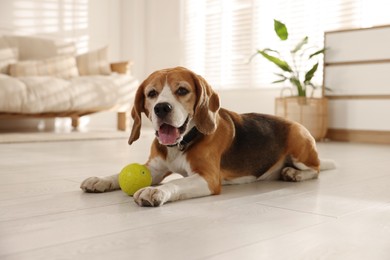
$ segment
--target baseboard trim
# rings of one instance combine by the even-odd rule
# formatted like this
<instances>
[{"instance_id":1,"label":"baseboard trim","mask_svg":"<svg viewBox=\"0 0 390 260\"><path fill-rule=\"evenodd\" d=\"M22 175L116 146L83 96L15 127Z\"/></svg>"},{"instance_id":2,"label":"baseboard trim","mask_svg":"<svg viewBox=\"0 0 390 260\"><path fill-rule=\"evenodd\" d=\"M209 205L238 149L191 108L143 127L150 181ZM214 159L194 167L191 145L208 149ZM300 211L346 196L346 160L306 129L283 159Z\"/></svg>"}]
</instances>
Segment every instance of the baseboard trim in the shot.
<instances>
[{"instance_id":1,"label":"baseboard trim","mask_svg":"<svg viewBox=\"0 0 390 260\"><path fill-rule=\"evenodd\" d=\"M379 144L390 144L390 131L384 131L362 130L339 129L338 129L328 129L327 135L326 137L331 140L337 141L352 142L372 143Z\"/></svg>"}]
</instances>

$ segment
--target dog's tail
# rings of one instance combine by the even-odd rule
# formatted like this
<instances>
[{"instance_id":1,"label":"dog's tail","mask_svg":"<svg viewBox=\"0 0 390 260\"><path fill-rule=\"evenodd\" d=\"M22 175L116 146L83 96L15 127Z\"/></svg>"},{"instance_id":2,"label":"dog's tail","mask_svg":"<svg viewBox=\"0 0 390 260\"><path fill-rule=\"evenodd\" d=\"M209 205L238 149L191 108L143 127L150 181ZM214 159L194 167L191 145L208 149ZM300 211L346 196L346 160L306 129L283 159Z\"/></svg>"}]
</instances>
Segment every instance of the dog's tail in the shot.
<instances>
[{"instance_id":1,"label":"dog's tail","mask_svg":"<svg viewBox=\"0 0 390 260\"><path fill-rule=\"evenodd\" d=\"M322 171L327 170L331 170L336 168L336 164L335 161L328 159L321 159L320 162L320 170Z\"/></svg>"}]
</instances>

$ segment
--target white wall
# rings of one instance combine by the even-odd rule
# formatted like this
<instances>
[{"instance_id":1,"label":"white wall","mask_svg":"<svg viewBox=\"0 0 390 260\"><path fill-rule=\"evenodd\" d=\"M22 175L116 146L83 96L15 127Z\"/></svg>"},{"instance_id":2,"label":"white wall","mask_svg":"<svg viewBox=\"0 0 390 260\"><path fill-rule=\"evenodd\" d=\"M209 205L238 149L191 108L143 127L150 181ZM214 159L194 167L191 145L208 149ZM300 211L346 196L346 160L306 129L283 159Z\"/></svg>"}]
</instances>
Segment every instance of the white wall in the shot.
<instances>
[{"instance_id":1,"label":"white wall","mask_svg":"<svg viewBox=\"0 0 390 260\"><path fill-rule=\"evenodd\" d=\"M237 89L233 90L219 90L217 91L219 95L222 107L240 113L245 113L252 112L270 114L274 114L275 101L275 97L278 97L280 94L280 90L276 89L246 89L240 90Z\"/></svg>"},{"instance_id":2,"label":"white wall","mask_svg":"<svg viewBox=\"0 0 390 260\"><path fill-rule=\"evenodd\" d=\"M146 73L148 74L158 69L177 66L181 64L182 50L181 33L180 4L180 0L167 0L163 1L159 0L150 0L145 2L147 3L146 36L147 41L146 44L147 53L146 58L147 63L145 69Z\"/></svg>"},{"instance_id":3,"label":"white wall","mask_svg":"<svg viewBox=\"0 0 390 260\"><path fill-rule=\"evenodd\" d=\"M122 0L89 0L88 6L89 14L88 30L89 40L89 49L92 50L96 49L100 47L108 45L109 47L109 57L111 61L119 61L123 59L122 54L122 39L121 35L122 27L121 13L122 5Z\"/></svg>"},{"instance_id":4,"label":"white wall","mask_svg":"<svg viewBox=\"0 0 390 260\"><path fill-rule=\"evenodd\" d=\"M177 66L182 64L181 17L180 18L181 0L123 0L122 5L122 49L123 57L128 58L134 61L133 71L135 76L140 79L144 79L149 74L158 69Z\"/></svg>"},{"instance_id":5,"label":"white wall","mask_svg":"<svg viewBox=\"0 0 390 260\"><path fill-rule=\"evenodd\" d=\"M146 6L145 1L135 0L122 0L121 21L121 26L122 30L121 35L121 44L122 55L124 60L132 60L134 63L132 70L133 75L139 79L145 78L145 68L146 60L145 62L146 50Z\"/></svg>"}]
</instances>

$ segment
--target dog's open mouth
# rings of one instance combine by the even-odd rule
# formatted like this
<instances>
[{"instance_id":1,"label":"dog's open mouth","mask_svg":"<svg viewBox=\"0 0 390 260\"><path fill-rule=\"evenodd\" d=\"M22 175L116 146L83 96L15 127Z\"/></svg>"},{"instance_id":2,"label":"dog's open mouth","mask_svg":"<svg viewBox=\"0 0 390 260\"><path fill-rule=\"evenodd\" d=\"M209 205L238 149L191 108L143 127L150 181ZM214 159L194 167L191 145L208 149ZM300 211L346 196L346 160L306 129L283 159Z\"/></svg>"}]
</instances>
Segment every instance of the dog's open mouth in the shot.
<instances>
[{"instance_id":1,"label":"dog's open mouth","mask_svg":"<svg viewBox=\"0 0 390 260\"><path fill-rule=\"evenodd\" d=\"M156 131L156 135L158 138L161 144L166 145L173 145L177 143L180 139L182 134L184 133L186 129L188 124L189 119L188 116L186 120L184 123L181 127L177 128L171 125L164 123L159 127L158 131Z\"/></svg>"}]
</instances>

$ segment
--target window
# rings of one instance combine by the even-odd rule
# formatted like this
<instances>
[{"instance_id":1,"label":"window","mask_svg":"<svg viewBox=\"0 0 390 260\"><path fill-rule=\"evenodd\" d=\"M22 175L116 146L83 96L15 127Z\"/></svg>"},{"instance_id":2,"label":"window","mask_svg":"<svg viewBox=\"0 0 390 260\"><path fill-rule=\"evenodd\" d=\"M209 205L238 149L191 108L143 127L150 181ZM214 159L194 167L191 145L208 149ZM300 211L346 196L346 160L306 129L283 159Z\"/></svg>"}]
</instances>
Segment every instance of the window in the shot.
<instances>
[{"instance_id":1,"label":"window","mask_svg":"<svg viewBox=\"0 0 390 260\"><path fill-rule=\"evenodd\" d=\"M390 17L386 12L389 7L386 0L296 0L292 1L288 0L184 0L184 65L204 76L216 88L240 88L271 87L271 82L275 80L273 73L279 71L276 67L260 56L255 57L249 64L249 58L256 50L271 47L278 50L284 49L287 51L291 49L305 36L309 36L309 44L319 47L323 46L323 32L337 29L367 27L390 23ZM290 34L288 43L280 43L273 31L273 19L278 19L286 24ZM317 73L315 80L319 85L322 81L322 73ZM323 71L321 66L317 72Z\"/></svg>"},{"instance_id":2,"label":"window","mask_svg":"<svg viewBox=\"0 0 390 260\"><path fill-rule=\"evenodd\" d=\"M88 50L89 39L88 32L89 21L88 6L88 0L37 1L33 1L15 0L13 1L9 1L8 6L4 6L11 12L5 12L7 16L4 21L11 21L7 25L13 34L22 35L29 35L48 36L54 38L54 39L61 38L67 41L75 42L78 52L84 52Z\"/></svg>"}]
</instances>

